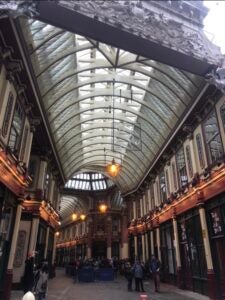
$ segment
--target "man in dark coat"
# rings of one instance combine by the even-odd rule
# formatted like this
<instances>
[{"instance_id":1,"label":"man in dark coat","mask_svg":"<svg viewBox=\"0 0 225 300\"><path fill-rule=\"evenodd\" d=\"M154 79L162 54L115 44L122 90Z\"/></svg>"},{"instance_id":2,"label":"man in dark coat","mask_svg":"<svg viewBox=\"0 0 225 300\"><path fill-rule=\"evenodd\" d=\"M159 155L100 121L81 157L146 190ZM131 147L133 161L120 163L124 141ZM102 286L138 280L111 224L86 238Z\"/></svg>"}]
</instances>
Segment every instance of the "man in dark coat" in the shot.
<instances>
[{"instance_id":1,"label":"man in dark coat","mask_svg":"<svg viewBox=\"0 0 225 300\"><path fill-rule=\"evenodd\" d=\"M150 262L149 269L150 272L153 276L154 283L155 287L155 291L158 292L160 291L160 270L161 264L159 260L153 255L152 254L152 258Z\"/></svg>"},{"instance_id":2,"label":"man in dark coat","mask_svg":"<svg viewBox=\"0 0 225 300\"><path fill-rule=\"evenodd\" d=\"M126 278L128 283L127 288L128 286L128 291L132 291L132 287L133 273L132 268L130 262L126 262L125 265L124 272L125 278Z\"/></svg>"},{"instance_id":3,"label":"man in dark coat","mask_svg":"<svg viewBox=\"0 0 225 300\"><path fill-rule=\"evenodd\" d=\"M25 267L23 279L23 289L25 295L28 291L32 291L32 289L34 285L34 258L32 253L29 253L27 258L25 262Z\"/></svg>"}]
</instances>

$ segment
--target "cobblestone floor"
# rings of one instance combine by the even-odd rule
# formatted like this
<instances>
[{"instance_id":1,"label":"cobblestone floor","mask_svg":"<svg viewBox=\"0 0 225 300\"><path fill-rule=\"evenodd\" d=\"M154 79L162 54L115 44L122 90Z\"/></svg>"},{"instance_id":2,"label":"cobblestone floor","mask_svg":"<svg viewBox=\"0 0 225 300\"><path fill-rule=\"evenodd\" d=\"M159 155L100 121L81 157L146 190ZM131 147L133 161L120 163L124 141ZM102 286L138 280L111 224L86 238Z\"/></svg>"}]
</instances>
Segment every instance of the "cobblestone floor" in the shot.
<instances>
[{"instance_id":1,"label":"cobblestone floor","mask_svg":"<svg viewBox=\"0 0 225 300\"><path fill-rule=\"evenodd\" d=\"M144 281L144 288L147 293L128 292L127 289L126 281L123 277L119 277L112 282L104 282L82 283L74 283L71 277L67 277L64 273L63 268L57 271L57 277L49 281L49 286L47 298L46 300L115 300L135 300L140 299L140 294L146 294L149 300L209 300L209 298L207 297L193 292L181 290L171 285L161 284L161 292L156 294L153 290L153 285L152 281ZM21 300L23 295L21 291L12 291L11 296L11 300Z\"/></svg>"}]
</instances>

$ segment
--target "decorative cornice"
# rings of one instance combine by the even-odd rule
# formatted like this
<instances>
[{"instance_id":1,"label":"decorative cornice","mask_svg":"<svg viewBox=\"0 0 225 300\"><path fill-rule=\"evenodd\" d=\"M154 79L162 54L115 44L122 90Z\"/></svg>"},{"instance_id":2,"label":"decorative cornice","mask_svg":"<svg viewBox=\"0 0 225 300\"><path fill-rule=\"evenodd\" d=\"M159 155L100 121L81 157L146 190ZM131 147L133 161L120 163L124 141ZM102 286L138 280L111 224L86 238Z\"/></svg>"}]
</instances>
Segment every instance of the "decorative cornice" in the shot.
<instances>
[{"instance_id":1,"label":"decorative cornice","mask_svg":"<svg viewBox=\"0 0 225 300\"><path fill-rule=\"evenodd\" d=\"M194 57L200 60L205 60L212 64L221 66L223 59L218 47L212 44L205 35L201 27L201 25L193 26L193 22L191 19L184 22L182 14L177 15L179 8L174 8L170 5L170 11L168 11L169 6L161 1L161 5L157 7L153 1L134 1L71 1L57 0L57 4L66 8L77 12L90 18L131 33L139 37L150 40L163 46L168 47L174 50ZM186 12L181 8L179 12Z\"/></svg>"},{"instance_id":2,"label":"decorative cornice","mask_svg":"<svg viewBox=\"0 0 225 300\"><path fill-rule=\"evenodd\" d=\"M37 15L38 15L37 8L37 1L28 0L24 1L12 0L5 0L7 1L1 0L0 3L0 18L9 17L7 16L15 18L21 16L33 17Z\"/></svg>"},{"instance_id":3,"label":"decorative cornice","mask_svg":"<svg viewBox=\"0 0 225 300\"><path fill-rule=\"evenodd\" d=\"M217 70L213 70L212 72L207 74L206 77L206 81L210 83L211 84L215 85L217 89L218 89L223 93L225 93L225 68L217 68Z\"/></svg>"}]
</instances>

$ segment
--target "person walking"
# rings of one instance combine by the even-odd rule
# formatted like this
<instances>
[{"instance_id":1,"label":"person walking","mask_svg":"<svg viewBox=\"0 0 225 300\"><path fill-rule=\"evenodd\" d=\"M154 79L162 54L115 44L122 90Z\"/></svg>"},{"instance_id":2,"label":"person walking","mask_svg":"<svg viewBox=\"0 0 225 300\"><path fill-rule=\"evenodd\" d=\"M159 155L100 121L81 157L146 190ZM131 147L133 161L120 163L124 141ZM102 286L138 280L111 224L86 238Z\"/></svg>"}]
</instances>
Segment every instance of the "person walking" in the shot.
<instances>
[{"instance_id":1,"label":"person walking","mask_svg":"<svg viewBox=\"0 0 225 300\"><path fill-rule=\"evenodd\" d=\"M126 262L125 264L124 271L125 278L126 278L128 283L127 288L128 286L128 291L132 291L132 287L133 273L132 268L130 262Z\"/></svg>"},{"instance_id":2,"label":"person walking","mask_svg":"<svg viewBox=\"0 0 225 300\"><path fill-rule=\"evenodd\" d=\"M37 281L35 292L38 297L38 300L42 300L46 298L47 289L48 283L48 266L47 264L43 264L39 273L39 277Z\"/></svg>"},{"instance_id":3,"label":"person walking","mask_svg":"<svg viewBox=\"0 0 225 300\"><path fill-rule=\"evenodd\" d=\"M138 260L137 260L132 269L133 269L135 280L135 290L138 292L140 292L140 287L142 292L145 292L143 286L143 268Z\"/></svg>"},{"instance_id":4,"label":"person walking","mask_svg":"<svg viewBox=\"0 0 225 300\"><path fill-rule=\"evenodd\" d=\"M150 260L149 270L150 272L153 276L154 284L155 288L155 292L160 292L160 270L161 264L159 260L157 259L155 255L152 255L151 262Z\"/></svg>"},{"instance_id":5,"label":"person walking","mask_svg":"<svg viewBox=\"0 0 225 300\"><path fill-rule=\"evenodd\" d=\"M22 280L24 294L25 294L30 291L31 292L33 288L34 284L34 257L33 253L28 253L27 259L26 259L25 263L25 267L24 274Z\"/></svg>"}]
</instances>

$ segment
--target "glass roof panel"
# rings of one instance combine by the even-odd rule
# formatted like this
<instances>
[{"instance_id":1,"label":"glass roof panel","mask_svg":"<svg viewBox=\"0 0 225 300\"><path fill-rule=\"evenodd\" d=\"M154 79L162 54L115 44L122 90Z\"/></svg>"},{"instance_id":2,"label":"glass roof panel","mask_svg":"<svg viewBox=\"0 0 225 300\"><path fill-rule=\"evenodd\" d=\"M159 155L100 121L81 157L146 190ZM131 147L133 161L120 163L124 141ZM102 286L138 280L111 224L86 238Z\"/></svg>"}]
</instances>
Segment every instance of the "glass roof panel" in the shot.
<instances>
[{"instance_id":1,"label":"glass roof panel","mask_svg":"<svg viewBox=\"0 0 225 300\"><path fill-rule=\"evenodd\" d=\"M83 168L101 171L104 175L105 149L108 153L108 161L114 157L122 162L123 167L120 175L113 181L120 187L122 192L125 193L135 188L154 161L155 156L165 143L187 109L194 100L194 96L202 83L202 79L194 75L172 67L128 52L81 36L40 22L27 19L20 19L22 30L42 98L40 100L46 112L51 133L63 168L64 174L67 179L73 175L82 172ZM104 183L92 184L95 189L105 186ZM89 185L83 185L79 188L89 188ZM86 180L83 174L82 180Z\"/></svg>"}]
</instances>

